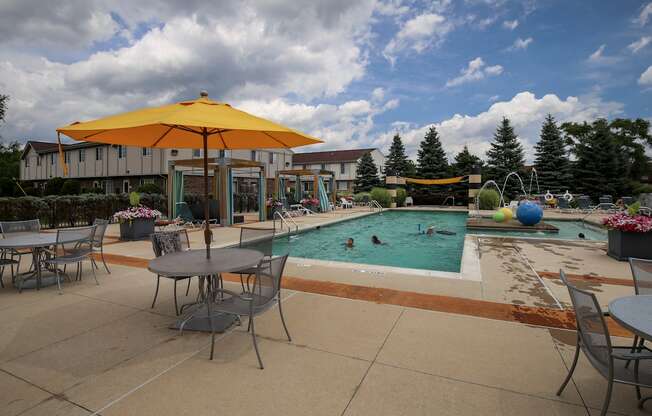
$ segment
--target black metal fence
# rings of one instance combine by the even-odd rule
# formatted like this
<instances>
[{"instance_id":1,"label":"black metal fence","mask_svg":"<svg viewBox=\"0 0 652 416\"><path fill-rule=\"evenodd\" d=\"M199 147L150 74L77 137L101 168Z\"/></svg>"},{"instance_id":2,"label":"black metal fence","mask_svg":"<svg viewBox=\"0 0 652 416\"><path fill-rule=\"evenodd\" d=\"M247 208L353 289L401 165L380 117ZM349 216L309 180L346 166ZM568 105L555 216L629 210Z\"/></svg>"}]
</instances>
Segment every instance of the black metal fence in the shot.
<instances>
[{"instance_id":1,"label":"black metal fence","mask_svg":"<svg viewBox=\"0 0 652 416\"><path fill-rule=\"evenodd\" d=\"M84 194L81 195L34 197L0 198L0 221L7 221L26 220L38 218L43 228L71 227L92 224L95 218L111 219L114 213L130 206L129 194ZM165 195L157 194L141 194L140 204L160 211L167 216L167 199Z\"/></svg>"}]
</instances>

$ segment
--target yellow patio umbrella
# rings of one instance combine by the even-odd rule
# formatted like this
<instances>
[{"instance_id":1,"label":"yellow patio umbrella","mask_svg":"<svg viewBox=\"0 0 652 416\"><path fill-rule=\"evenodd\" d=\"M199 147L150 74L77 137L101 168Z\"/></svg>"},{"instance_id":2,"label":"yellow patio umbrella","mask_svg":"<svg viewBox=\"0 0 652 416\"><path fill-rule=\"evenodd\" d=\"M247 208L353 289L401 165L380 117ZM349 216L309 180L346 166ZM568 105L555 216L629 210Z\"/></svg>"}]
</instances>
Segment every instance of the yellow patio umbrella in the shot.
<instances>
[{"instance_id":1,"label":"yellow patio umbrella","mask_svg":"<svg viewBox=\"0 0 652 416\"><path fill-rule=\"evenodd\" d=\"M146 108L86 122L77 122L57 129L57 132L76 140L130 146L162 148L204 148L204 187L206 224L205 229L206 255L210 259L210 231L208 225L209 216L208 149L290 148L323 142L318 139L273 122L252 115L232 107L228 104L211 101L203 90L199 99L158 107ZM67 171L64 163L64 172Z\"/></svg>"}]
</instances>

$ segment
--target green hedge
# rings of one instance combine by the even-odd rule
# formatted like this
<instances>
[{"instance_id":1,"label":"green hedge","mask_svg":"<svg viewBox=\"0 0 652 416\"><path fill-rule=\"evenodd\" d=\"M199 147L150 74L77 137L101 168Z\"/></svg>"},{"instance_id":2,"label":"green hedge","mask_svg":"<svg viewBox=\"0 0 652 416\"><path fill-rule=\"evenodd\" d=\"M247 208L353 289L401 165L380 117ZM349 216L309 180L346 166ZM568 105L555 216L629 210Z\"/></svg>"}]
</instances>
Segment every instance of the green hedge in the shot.
<instances>
[{"instance_id":1,"label":"green hedge","mask_svg":"<svg viewBox=\"0 0 652 416\"><path fill-rule=\"evenodd\" d=\"M353 201L356 203L360 204L364 203L365 204L369 202L372 199L369 192L361 192L353 195Z\"/></svg>"},{"instance_id":2,"label":"green hedge","mask_svg":"<svg viewBox=\"0 0 652 416\"><path fill-rule=\"evenodd\" d=\"M39 218L43 228L50 228L88 225L92 224L95 218L111 219L114 212L129 207L129 194L84 194L75 195L36 197L0 198L0 221L9 221L26 220ZM160 194L142 194L140 204L161 211L165 216L167 212L167 198Z\"/></svg>"},{"instance_id":3,"label":"green hedge","mask_svg":"<svg viewBox=\"0 0 652 416\"><path fill-rule=\"evenodd\" d=\"M370 193L371 199L376 200L382 207L386 208L390 207L391 201L392 199L388 190L384 188L373 188Z\"/></svg>"},{"instance_id":4,"label":"green hedge","mask_svg":"<svg viewBox=\"0 0 652 416\"><path fill-rule=\"evenodd\" d=\"M397 188L396 191L396 201L397 207L401 207L404 206L405 200L407 196L407 193L405 189L401 188Z\"/></svg>"}]
</instances>

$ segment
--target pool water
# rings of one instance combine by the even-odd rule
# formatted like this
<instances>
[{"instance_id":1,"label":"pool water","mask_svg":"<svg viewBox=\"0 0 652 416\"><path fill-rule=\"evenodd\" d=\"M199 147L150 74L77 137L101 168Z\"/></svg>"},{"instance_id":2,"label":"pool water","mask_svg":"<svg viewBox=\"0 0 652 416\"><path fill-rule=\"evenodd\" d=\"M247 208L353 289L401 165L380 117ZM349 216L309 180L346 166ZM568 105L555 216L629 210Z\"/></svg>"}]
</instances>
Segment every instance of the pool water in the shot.
<instances>
[{"instance_id":1,"label":"pool water","mask_svg":"<svg viewBox=\"0 0 652 416\"><path fill-rule=\"evenodd\" d=\"M275 240L273 250L275 255L289 254L293 257L378 265L452 272L459 272L466 230L467 213L461 212L406 211L387 211L383 213L345 221L287 237L279 237ZM584 233L586 240L606 240L607 235L605 231L578 221L546 221L560 229L559 233L527 232L473 231L469 233L514 237L524 237L570 239L578 239L578 233ZM456 233L452 235L434 234L430 237L422 232L431 225L437 230L446 230ZM376 246L370 241L374 234L384 243ZM354 238L354 248L347 248L344 244L348 238Z\"/></svg>"},{"instance_id":2,"label":"pool water","mask_svg":"<svg viewBox=\"0 0 652 416\"><path fill-rule=\"evenodd\" d=\"M459 272L465 234L467 213L401 211L388 211L383 213L342 222L293 236L289 239L285 237L278 238L274 244L274 255L289 253L295 257L421 269ZM437 230L449 230L457 235L444 235L436 234L429 236L419 233L419 224L422 231L432 224ZM345 247L346 238L354 238L354 247L350 249ZM372 235L376 235L384 244L374 245L371 241Z\"/></svg>"},{"instance_id":3,"label":"pool water","mask_svg":"<svg viewBox=\"0 0 652 416\"><path fill-rule=\"evenodd\" d=\"M545 222L559 228L559 233L531 232L507 232L488 230L469 230L468 233L473 234L480 234L501 236L520 237L549 238L572 240L579 240L578 233L583 233L586 240L603 241L607 241L607 234L606 230L601 229L595 226L578 221L561 221L547 220Z\"/></svg>"}]
</instances>

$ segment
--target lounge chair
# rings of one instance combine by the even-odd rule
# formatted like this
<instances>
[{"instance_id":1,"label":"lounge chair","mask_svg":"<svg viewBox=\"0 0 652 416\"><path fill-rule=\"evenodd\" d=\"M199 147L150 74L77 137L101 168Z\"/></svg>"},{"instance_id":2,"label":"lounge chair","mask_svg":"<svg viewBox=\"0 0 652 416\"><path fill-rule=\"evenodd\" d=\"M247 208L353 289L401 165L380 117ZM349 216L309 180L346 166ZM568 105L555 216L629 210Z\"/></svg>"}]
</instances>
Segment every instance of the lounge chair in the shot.
<instances>
[{"instance_id":1,"label":"lounge chair","mask_svg":"<svg viewBox=\"0 0 652 416\"><path fill-rule=\"evenodd\" d=\"M557 206L559 210L566 210L570 209L570 206L568 200L562 197L557 199Z\"/></svg>"},{"instance_id":2,"label":"lounge chair","mask_svg":"<svg viewBox=\"0 0 652 416\"><path fill-rule=\"evenodd\" d=\"M349 208L353 208L353 203L342 197L340 198L340 202L339 204L341 208L345 209Z\"/></svg>"},{"instance_id":3,"label":"lounge chair","mask_svg":"<svg viewBox=\"0 0 652 416\"><path fill-rule=\"evenodd\" d=\"M405 206L414 206L413 199L411 196L407 196L405 200Z\"/></svg>"},{"instance_id":4,"label":"lounge chair","mask_svg":"<svg viewBox=\"0 0 652 416\"><path fill-rule=\"evenodd\" d=\"M590 210L591 208L590 204L591 202L589 197L587 196L581 196L577 198L578 209L579 209L586 212Z\"/></svg>"},{"instance_id":5,"label":"lounge chair","mask_svg":"<svg viewBox=\"0 0 652 416\"><path fill-rule=\"evenodd\" d=\"M567 286L575 314L577 325L577 338L575 355L567 376L555 395L560 396L571 379L578 362L581 350L589 360L587 360L607 382L606 395L602 404L601 416L607 415L613 388L613 383L617 383L634 386L639 401L641 397L640 387L652 388L652 375L649 371L649 366L639 366L640 361L652 359L652 351L643 346L633 352L631 346L612 346L609 331L602 311L595 294L577 288L569 283L563 271L560 269L560 276L563 283ZM631 369L626 365L631 361L635 361L636 365Z\"/></svg>"},{"instance_id":6,"label":"lounge chair","mask_svg":"<svg viewBox=\"0 0 652 416\"><path fill-rule=\"evenodd\" d=\"M628 196L625 196L621 197L621 199L622 203L626 206L628 206L634 203L635 202L635 198Z\"/></svg>"},{"instance_id":7,"label":"lounge chair","mask_svg":"<svg viewBox=\"0 0 652 416\"><path fill-rule=\"evenodd\" d=\"M191 227L200 226L205 222L203 215L200 217L195 217L191 209L186 202L176 202L177 210L177 217L183 221L183 225L190 225ZM216 219L209 219L209 223L217 224L218 220ZM209 218L210 216L210 205L209 207Z\"/></svg>"},{"instance_id":8,"label":"lounge chair","mask_svg":"<svg viewBox=\"0 0 652 416\"><path fill-rule=\"evenodd\" d=\"M613 204L613 199L611 195L604 195L600 197L599 198L599 204Z\"/></svg>"}]
</instances>

